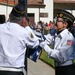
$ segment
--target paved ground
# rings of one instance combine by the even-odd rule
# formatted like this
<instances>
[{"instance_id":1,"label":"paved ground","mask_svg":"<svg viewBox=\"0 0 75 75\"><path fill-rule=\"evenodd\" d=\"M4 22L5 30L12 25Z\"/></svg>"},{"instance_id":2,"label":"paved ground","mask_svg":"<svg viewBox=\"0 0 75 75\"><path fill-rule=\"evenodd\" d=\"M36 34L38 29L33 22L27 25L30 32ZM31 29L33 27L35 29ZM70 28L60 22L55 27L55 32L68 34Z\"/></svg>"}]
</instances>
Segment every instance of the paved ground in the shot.
<instances>
[{"instance_id":1,"label":"paved ground","mask_svg":"<svg viewBox=\"0 0 75 75\"><path fill-rule=\"evenodd\" d=\"M26 75L55 75L55 73L54 69L45 63L40 60L39 59L37 63L36 63L28 59L28 74Z\"/></svg>"}]
</instances>

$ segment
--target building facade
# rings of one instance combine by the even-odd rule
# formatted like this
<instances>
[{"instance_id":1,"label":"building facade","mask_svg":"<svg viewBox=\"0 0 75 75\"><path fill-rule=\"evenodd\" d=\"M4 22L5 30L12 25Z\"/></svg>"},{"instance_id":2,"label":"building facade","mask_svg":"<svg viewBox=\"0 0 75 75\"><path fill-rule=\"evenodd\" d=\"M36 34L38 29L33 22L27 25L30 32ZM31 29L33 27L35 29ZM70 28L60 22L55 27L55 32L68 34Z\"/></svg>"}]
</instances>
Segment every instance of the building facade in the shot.
<instances>
[{"instance_id":1,"label":"building facade","mask_svg":"<svg viewBox=\"0 0 75 75\"><path fill-rule=\"evenodd\" d=\"M54 14L55 16L58 9L63 9L68 11L74 15L75 17L75 0L53 0L54 4Z\"/></svg>"},{"instance_id":2,"label":"building facade","mask_svg":"<svg viewBox=\"0 0 75 75\"><path fill-rule=\"evenodd\" d=\"M27 11L30 22L34 23L34 22L38 23L37 22L41 20L41 21L45 22L49 22L51 20L52 22L53 18L53 0L50 0L50 3L49 0L27 0L28 6L27 7ZM10 11L11 12L13 6L16 4L18 0L0 0L0 15L5 15L6 18L6 22L9 16Z\"/></svg>"},{"instance_id":3,"label":"building facade","mask_svg":"<svg viewBox=\"0 0 75 75\"><path fill-rule=\"evenodd\" d=\"M58 9L64 9L70 12L75 16L75 0L27 0L27 6L28 4L27 9L27 13L29 14L27 14L29 18L29 21L32 23L36 22L34 23L36 23L41 20L42 21L46 23L46 22L49 23L49 21L53 21L54 16L55 16ZM8 20L9 14L11 11L13 6L17 3L18 3L18 0L0 0L0 15L2 15L0 16L5 15L6 21Z\"/></svg>"}]
</instances>

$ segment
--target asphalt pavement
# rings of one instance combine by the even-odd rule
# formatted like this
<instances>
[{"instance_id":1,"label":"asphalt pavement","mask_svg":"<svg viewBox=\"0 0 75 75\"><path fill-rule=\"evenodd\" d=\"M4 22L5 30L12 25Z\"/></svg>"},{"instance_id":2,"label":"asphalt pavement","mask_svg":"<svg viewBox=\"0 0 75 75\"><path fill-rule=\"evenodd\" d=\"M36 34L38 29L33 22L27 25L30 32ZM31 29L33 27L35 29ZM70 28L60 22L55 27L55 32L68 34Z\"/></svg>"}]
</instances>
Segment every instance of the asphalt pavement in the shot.
<instances>
[{"instance_id":1,"label":"asphalt pavement","mask_svg":"<svg viewBox=\"0 0 75 75\"><path fill-rule=\"evenodd\" d=\"M55 75L55 71L52 67L40 60L39 59L36 63L29 59L28 60L28 70L27 75Z\"/></svg>"}]
</instances>

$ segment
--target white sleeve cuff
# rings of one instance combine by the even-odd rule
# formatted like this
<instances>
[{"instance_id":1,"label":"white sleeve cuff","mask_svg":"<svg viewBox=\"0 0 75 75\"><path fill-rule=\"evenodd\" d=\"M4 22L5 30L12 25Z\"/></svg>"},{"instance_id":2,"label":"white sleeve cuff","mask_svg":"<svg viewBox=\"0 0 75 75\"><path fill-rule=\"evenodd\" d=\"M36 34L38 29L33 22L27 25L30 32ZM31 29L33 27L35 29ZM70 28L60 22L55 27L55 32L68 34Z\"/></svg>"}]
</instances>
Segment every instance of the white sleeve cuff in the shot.
<instances>
[{"instance_id":1,"label":"white sleeve cuff","mask_svg":"<svg viewBox=\"0 0 75 75\"><path fill-rule=\"evenodd\" d=\"M42 42L41 44L40 42L40 47L41 47L49 54L51 54L52 50L51 52L52 49L44 42Z\"/></svg>"}]
</instances>

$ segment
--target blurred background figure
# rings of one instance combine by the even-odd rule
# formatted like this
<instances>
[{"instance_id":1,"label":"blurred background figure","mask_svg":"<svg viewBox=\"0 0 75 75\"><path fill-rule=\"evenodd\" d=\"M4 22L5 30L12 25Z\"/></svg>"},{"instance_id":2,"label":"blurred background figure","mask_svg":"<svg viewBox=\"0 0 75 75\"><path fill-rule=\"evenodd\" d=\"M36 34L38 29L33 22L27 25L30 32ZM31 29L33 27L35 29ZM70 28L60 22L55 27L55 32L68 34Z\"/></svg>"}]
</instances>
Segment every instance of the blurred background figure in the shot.
<instances>
[{"instance_id":1,"label":"blurred background figure","mask_svg":"<svg viewBox=\"0 0 75 75\"><path fill-rule=\"evenodd\" d=\"M53 26L53 22L51 20L48 25L49 29L51 30Z\"/></svg>"},{"instance_id":2,"label":"blurred background figure","mask_svg":"<svg viewBox=\"0 0 75 75\"><path fill-rule=\"evenodd\" d=\"M41 32L42 32L43 28L42 20L41 22L40 20L37 24L36 29Z\"/></svg>"},{"instance_id":3,"label":"blurred background figure","mask_svg":"<svg viewBox=\"0 0 75 75\"><path fill-rule=\"evenodd\" d=\"M71 28L69 30L73 35L75 39L75 21L72 27L71 25Z\"/></svg>"},{"instance_id":4,"label":"blurred background figure","mask_svg":"<svg viewBox=\"0 0 75 75\"><path fill-rule=\"evenodd\" d=\"M44 25L44 35L48 34L50 31L47 21Z\"/></svg>"},{"instance_id":5,"label":"blurred background figure","mask_svg":"<svg viewBox=\"0 0 75 75\"><path fill-rule=\"evenodd\" d=\"M52 36L55 35L56 31L57 33L57 29L56 22L57 18L54 18L53 23L53 25L51 29L50 28L50 33Z\"/></svg>"}]
</instances>

